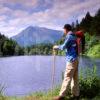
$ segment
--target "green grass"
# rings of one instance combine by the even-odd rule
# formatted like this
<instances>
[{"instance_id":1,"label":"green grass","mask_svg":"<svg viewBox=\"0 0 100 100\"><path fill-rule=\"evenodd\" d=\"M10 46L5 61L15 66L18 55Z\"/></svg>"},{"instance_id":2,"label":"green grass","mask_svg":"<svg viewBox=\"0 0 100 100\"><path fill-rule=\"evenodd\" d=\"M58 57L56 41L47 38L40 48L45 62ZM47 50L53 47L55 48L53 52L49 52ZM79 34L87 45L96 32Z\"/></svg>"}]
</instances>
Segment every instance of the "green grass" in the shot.
<instances>
[{"instance_id":1,"label":"green grass","mask_svg":"<svg viewBox=\"0 0 100 100\"><path fill-rule=\"evenodd\" d=\"M94 36L89 35L89 33L86 33L85 36L86 43L86 47L85 54L90 57L95 58L100 58L100 40L98 36L92 35Z\"/></svg>"},{"instance_id":2,"label":"green grass","mask_svg":"<svg viewBox=\"0 0 100 100\"><path fill-rule=\"evenodd\" d=\"M23 97L4 97L1 99L0 100L51 100L53 99L51 98L58 95L59 91L60 88L56 88L58 89L55 89L53 93L54 93L53 96L52 95L51 92L45 93L43 93L39 92L32 95L27 96ZM91 98L85 97L81 97L81 99L79 100L100 100L100 95L96 95L95 97ZM66 96L66 100L69 100L70 98L70 96ZM87 93L88 94L89 94L88 90Z\"/></svg>"},{"instance_id":3,"label":"green grass","mask_svg":"<svg viewBox=\"0 0 100 100\"><path fill-rule=\"evenodd\" d=\"M87 55L91 57L100 58L100 44L96 44L98 45L95 45L88 50Z\"/></svg>"}]
</instances>

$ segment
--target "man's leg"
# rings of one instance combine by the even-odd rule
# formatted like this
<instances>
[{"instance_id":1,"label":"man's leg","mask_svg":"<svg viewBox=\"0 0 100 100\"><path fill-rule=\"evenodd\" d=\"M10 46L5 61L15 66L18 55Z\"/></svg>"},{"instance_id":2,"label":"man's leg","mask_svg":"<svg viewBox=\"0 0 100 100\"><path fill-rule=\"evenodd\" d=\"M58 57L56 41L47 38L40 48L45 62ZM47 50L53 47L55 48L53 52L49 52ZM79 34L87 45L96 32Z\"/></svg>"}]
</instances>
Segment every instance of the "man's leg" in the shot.
<instances>
[{"instance_id":1,"label":"man's leg","mask_svg":"<svg viewBox=\"0 0 100 100\"><path fill-rule=\"evenodd\" d=\"M71 62L68 62L66 68L64 78L60 92L59 96L65 96L66 92L71 81L74 74L74 70L73 65Z\"/></svg>"},{"instance_id":2,"label":"man's leg","mask_svg":"<svg viewBox=\"0 0 100 100\"><path fill-rule=\"evenodd\" d=\"M73 96L79 96L79 89L78 76L78 60L75 60L73 63L74 68L75 68L73 77L71 83L71 89Z\"/></svg>"}]
</instances>

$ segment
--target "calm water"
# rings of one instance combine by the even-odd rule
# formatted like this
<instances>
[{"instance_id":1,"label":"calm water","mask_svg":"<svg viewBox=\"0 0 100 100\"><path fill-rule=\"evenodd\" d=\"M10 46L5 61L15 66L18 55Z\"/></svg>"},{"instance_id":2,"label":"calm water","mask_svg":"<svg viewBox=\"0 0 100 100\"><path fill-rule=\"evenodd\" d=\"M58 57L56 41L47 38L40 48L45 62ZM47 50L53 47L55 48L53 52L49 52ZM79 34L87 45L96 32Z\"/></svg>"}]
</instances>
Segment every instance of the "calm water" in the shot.
<instances>
[{"instance_id":1,"label":"calm water","mask_svg":"<svg viewBox=\"0 0 100 100\"><path fill-rule=\"evenodd\" d=\"M52 66L53 64L53 56L21 56L19 57L12 57L0 58L0 84L1 84L5 87L4 92L5 95L12 96L18 96L25 95L38 91L45 91L49 89L50 89L51 85ZM56 68L55 81L55 85L60 84L61 82L62 72L64 71L66 63L65 61L65 57L61 56L62 57L58 56L56 58ZM81 57L80 60L79 69L83 68L88 67L92 68L94 65L97 65L98 71L98 75L100 72L100 68L99 70L100 63L100 59L91 59L87 57Z\"/></svg>"}]
</instances>

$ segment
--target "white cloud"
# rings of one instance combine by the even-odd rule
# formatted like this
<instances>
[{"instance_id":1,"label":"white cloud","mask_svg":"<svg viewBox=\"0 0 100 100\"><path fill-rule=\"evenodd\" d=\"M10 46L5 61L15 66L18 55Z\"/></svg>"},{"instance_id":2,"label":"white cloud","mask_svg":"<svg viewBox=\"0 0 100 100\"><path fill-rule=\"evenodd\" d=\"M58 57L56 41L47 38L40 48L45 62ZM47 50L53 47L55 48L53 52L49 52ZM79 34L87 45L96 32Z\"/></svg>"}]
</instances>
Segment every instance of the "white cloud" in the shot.
<instances>
[{"instance_id":1,"label":"white cloud","mask_svg":"<svg viewBox=\"0 0 100 100\"><path fill-rule=\"evenodd\" d=\"M53 3L53 6L51 8L44 10L46 11L41 10L40 12L34 12L30 14L29 12L24 10L18 9L17 10L11 9L7 7L5 7L2 5L5 1L6 3L8 2L12 4L19 3L20 3L26 7L36 7L38 5L39 1L40 0L1 0L0 3L1 3L0 8L0 28L1 32L2 32L8 36L11 36L16 34L21 30L30 25L45 27L56 29L61 29L63 27L63 23L64 24L73 18L77 15L77 19L81 20L85 15L87 11L90 11L92 14L93 15L100 6L100 0L95 0L95 3L94 0L84 0L84 2L82 2L79 0L55 0L52 2L48 1L50 0L45 0L44 4L45 2L46 4L50 3ZM9 16L9 20L8 21L4 21L8 18ZM5 13L7 14L9 15L5 15Z\"/></svg>"},{"instance_id":2,"label":"white cloud","mask_svg":"<svg viewBox=\"0 0 100 100\"><path fill-rule=\"evenodd\" d=\"M4 16L0 16L0 21L2 21L6 19L6 16L2 15Z\"/></svg>"},{"instance_id":3,"label":"white cloud","mask_svg":"<svg viewBox=\"0 0 100 100\"><path fill-rule=\"evenodd\" d=\"M0 6L0 14L9 13L13 12L12 11L10 8L2 6L1 4Z\"/></svg>"},{"instance_id":4,"label":"white cloud","mask_svg":"<svg viewBox=\"0 0 100 100\"><path fill-rule=\"evenodd\" d=\"M17 18L22 18L23 16L23 18L29 15L29 13L25 11L19 10L17 10L12 12L13 14L11 15Z\"/></svg>"},{"instance_id":5,"label":"white cloud","mask_svg":"<svg viewBox=\"0 0 100 100\"><path fill-rule=\"evenodd\" d=\"M31 6L36 6L38 2L38 0L0 0L1 5L2 4L4 3L13 4L20 3L21 4L28 7Z\"/></svg>"}]
</instances>

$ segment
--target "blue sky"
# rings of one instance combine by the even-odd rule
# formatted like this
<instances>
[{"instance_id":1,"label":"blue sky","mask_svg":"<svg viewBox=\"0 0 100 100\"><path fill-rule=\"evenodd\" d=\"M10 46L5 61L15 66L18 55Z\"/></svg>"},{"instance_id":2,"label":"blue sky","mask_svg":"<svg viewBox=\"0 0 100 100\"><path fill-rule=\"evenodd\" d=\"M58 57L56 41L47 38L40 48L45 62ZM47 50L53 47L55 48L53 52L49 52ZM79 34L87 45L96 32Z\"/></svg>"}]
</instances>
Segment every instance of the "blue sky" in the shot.
<instances>
[{"instance_id":1,"label":"blue sky","mask_svg":"<svg viewBox=\"0 0 100 100\"><path fill-rule=\"evenodd\" d=\"M51 29L62 30L63 25L66 23L72 23L72 22L77 20L78 18L79 22L85 15L88 10L93 16L100 7L100 0L0 0L0 31L1 33L6 35L6 36L10 37L17 34L22 30L27 27L31 25L34 26L46 27Z\"/></svg>"}]
</instances>

